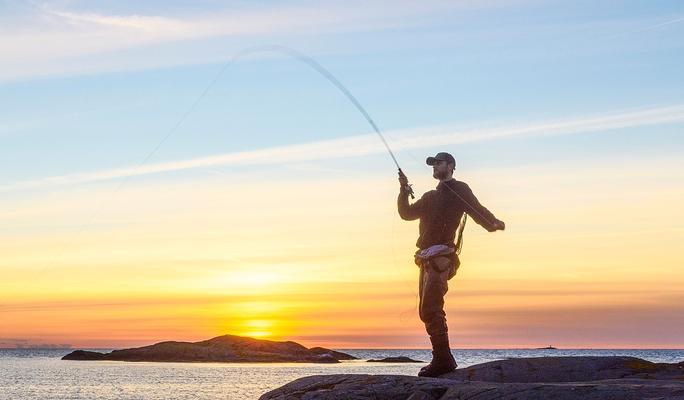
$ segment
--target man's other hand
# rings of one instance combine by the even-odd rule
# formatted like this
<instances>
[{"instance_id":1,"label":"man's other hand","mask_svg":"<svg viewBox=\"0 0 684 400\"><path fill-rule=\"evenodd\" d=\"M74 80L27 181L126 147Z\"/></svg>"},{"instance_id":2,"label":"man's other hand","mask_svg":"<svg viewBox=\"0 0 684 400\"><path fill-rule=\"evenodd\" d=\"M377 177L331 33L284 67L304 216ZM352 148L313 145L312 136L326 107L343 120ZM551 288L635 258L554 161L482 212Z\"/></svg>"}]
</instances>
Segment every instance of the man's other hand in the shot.
<instances>
[{"instance_id":1,"label":"man's other hand","mask_svg":"<svg viewBox=\"0 0 684 400\"><path fill-rule=\"evenodd\" d=\"M493 230L505 230L505 224L504 222L500 220L496 220L496 221L494 224L495 229Z\"/></svg>"}]
</instances>

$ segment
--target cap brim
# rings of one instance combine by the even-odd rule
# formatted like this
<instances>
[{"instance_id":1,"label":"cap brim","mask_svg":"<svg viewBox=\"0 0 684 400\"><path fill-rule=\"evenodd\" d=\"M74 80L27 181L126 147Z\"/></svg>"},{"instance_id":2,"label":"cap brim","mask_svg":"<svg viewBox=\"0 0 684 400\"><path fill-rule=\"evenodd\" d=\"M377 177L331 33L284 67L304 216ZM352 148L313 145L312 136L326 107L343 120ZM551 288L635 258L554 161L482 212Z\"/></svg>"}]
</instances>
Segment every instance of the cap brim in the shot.
<instances>
[{"instance_id":1,"label":"cap brim","mask_svg":"<svg viewBox=\"0 0 684 400\"><path fill-rule=\"evenodd\" d=\"M432 166L434 165L436 161L439 161L434 157L428 157L426 160L426 164L430 166Z\"/></svg>"}]
</instances>

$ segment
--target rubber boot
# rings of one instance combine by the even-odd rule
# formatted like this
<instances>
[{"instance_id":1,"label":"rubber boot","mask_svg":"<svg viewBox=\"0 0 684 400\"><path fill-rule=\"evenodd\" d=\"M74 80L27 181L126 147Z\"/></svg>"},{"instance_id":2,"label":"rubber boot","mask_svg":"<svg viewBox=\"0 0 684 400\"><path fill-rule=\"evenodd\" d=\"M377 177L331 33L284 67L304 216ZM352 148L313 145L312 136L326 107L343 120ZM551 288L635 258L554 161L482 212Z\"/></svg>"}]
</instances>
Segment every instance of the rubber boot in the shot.
<instances>
[{"instance_id":1,"label":"rubber boot","mask_svg":"<svg viewBox=\"0 0 684 400\"><path fill-rule=\"evenodd\" d=\"M429 337L432 344L432 353L433 357L431 362L426 366L422 368L418 374L421 377L435 377L452 371L456 369L457 365L450 350L448 334L442 334Z\"/></svg>"}]
</instances>

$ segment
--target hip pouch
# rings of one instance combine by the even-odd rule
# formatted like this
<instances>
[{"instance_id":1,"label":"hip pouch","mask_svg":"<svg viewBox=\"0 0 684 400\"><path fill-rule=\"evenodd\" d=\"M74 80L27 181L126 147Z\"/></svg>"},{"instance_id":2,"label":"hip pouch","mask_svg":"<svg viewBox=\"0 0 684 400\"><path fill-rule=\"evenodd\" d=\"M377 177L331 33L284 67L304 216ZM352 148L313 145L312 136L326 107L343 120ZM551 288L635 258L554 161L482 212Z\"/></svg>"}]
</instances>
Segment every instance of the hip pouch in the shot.
<instances>
[{"instance_id":1,"label":"hip pouch","mask_svg":"<svg viewBox=\"0 0 684 400\"><path fill-rule=\"evenodd\" d=\"M454 253L444 255L438 255L425 259L418 257L414 258L416 265L422 268L430 268L439 273L444 273L448 268L449 272L447 279L448 280L452 279L455 275L460 265L460 258ZM438 262L437 259L441 259Z\"/></svg>"}]
</instances>

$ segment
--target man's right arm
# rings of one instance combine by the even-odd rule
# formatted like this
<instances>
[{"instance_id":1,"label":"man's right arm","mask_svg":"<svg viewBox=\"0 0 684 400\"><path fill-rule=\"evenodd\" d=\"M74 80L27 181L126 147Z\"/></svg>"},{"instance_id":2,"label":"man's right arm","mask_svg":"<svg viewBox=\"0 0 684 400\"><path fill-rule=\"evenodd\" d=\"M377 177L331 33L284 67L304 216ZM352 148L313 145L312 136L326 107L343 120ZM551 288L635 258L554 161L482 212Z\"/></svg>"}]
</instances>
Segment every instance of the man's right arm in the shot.
<instances>
[{"instance_id":1,"label":"man's right arm","mask_svg":"<svg viewBox=\"0 0 684 400\"><path fill-rule=\"evenodd\" d=\"M398 196L397 205L398 203L398 211L401 218L408 221L413 220L420 218L423 200L422 198L418 200L412 204L410 204L408 199L409 195L408 191L402 187Z\"/></svg>"}]
</instances>

